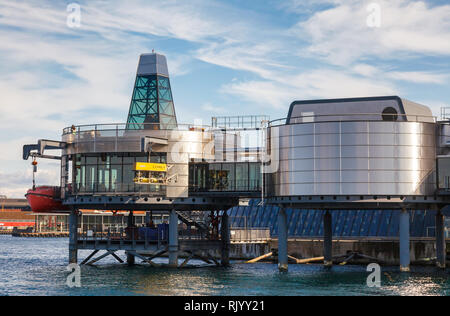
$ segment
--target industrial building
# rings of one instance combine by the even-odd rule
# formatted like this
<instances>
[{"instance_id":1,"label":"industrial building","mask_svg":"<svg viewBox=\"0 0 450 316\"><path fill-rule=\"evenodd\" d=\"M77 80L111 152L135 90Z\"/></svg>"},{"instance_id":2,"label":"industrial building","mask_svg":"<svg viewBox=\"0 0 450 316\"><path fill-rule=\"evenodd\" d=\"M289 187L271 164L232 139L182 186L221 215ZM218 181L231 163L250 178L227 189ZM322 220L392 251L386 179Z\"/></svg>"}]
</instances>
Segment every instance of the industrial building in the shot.
<instances>
[{"instance_id":1,"label":"industrial building","mask_svg":"<svg viewBox=\"0 0 450 316\"><path fill-rule=\"evenodd\" d=\"M89 249L94 252L82 262L96 262L109 254L121 261L115 252L126 250L128 263L132 264L136 257L155 266L153 259L168 252L170 266L179 266L178 255L183 251L188 257L180 266L185 266L192 257L219 264L212 252L221 251L221 264L229 265L230 229L229 209L238 206L242 199L259 199L262 206L277 206L277 211L266 216L277 216L278 258L280 270L287 270L289 223L295 218L303 224L302 210L308 210L322 226L315 233L323 236L325 265L332 264L332 238L339 228L341 234L350 234L353 228L340 224L337 214L357 210L362 213L351 221L365 221L366 228L359 226L360 234L370 228L374 218L362 214L375 211L395 213L395 224L390 224L388 231L399 235L401 270L408 271L410 263L410 228L411 214L416 211L434 211L437 264L444 268L446 255L443 208L447 206L449 199L450 156L449 121L436 121L428 107L397 97L377 97L293 102L286 118L269 122L265 116L225 118L214 118L210 126L184 125L179 123L175 111L166 58L159 54L143 54L140 59L127 122L122 124L73 125L64 129L61 140L40 140L35 144L24 146L24 159L48 158L61 160L61 201L70 211L70 263L78 263L78 249ZM80 227L79 209L129 211L128 222L125 231L86 232ZM133 211L161 212L169 215L169 226L136 227ZM252 131L262 135L263 143L251 147L243 141L244 134ZM179 221L186 224L186 232L180 235ZM61 156L49 155L50 150L61 150ZM102 249L105 254L90 261ZM212 229L205 227L206 217Z\"/></svg>"}]
</instances>

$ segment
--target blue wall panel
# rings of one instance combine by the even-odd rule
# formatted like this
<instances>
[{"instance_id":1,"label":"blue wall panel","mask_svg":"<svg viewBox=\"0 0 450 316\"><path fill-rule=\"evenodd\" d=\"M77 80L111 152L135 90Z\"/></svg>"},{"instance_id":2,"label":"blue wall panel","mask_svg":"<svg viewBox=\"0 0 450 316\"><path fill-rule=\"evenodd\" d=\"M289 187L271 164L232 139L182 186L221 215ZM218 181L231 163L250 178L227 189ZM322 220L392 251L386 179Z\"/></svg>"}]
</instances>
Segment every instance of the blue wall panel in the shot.
<instances>
[{"instance_id":1,"label":"blue wall panel","mask_svg":"<svg viewBox=\"0 0 450 316\"><path fill-rule=\"evenodd\" d=\"M333 236L338 237L398 237L399 231L398 227L400 211L387 210L383 211L379 210L343 210L339 211L331 211L333 224ZM251 201L248 207L236 207L229 210L232 227L244 227L246 222L249 227L261 228L266 227L270 228L272 235L277 237L278 231L277 221L279 208L276 206L257 206L259 202ZM296 237L322 237L323 233L323 216L326 211L314 210L301 210L287 209L288 229L289 236ZM436 211L411 211L410 221L411 219L411 237L433 237L435 233L435 217Z\"/></svg>"}]
</instances>

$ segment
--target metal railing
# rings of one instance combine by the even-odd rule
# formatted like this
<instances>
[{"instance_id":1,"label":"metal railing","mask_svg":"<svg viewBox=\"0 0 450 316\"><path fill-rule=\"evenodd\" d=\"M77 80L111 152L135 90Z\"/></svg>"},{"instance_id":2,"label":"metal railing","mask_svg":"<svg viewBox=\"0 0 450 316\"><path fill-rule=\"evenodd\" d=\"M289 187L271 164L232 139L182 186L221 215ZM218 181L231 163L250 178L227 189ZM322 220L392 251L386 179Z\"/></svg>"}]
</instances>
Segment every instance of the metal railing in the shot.
<instances>
[{"instance_id":1,"label":"metal railing","mask_svg":"<svg viewBox=\"0 0 450 316\"><path fill-rule=\"evenodd\" d=\"M163 229L159 226L154 228L142 227L122 227L111 225L112 226L93 227L90 229L79 229L78 234L78 243L97 243L101 242L112 243L123 243L132 244L143 243L147 245L152 244L157 244L158 246L164 245L168 243L168 225ZM153 230L150 234L150 230Z\"/></svg>"},{"instance_id":2,"label":"metal railing","mask_svg":"<svg viewBox=\"0 0 450 316\"><path fill-rule=\"evenodd\" d=\"M271 117L264 115L249 115L245 116L233 116L211 117L211 126L214 128L226 128L231 129L248 128L252 129L264 127Z\"/></svg>"},{"instance_id":3,"label":"metal railing","mask_svg":"<svg viewBox=\"0 0 450 316\"><path fill-rule=\"evenodd\" d=\"M71 126L63 129L63 135L67 135L71 134L76 135L88 132L94 132L90 134L94 137L96 132L115 131L127 131L131 132L135 131L152 130L172 130L189 131L202 130L206 131L211 128L208 126L193 124L174 124L152 123L144 123L140 124L136 123L111 123L109 124L98 124L76 125Z\"/></svg>"},{"instance_id":4,"label":"metal railing","mask_svg":"<svg viewBox=\"0 0 450 316\"><path fill-rule=\"evenodd\" d=\"M71 195L79 195L108 194L136 194L141 195L158 197L167 195L166 194L167 185L165 185L136 184L136 183L117 183L107 185L102 182L91 182L84 185L73 183L66 185L66 194Z\"/></svg>"},{"instance_id":5,"label":"metal railing","mask_svg":"<svg viewBox=\"0 0 450 316\"><path fill-rule=\"evenodd\" d=\"M441 107L441 120L446 121L444 120L449 120L450 118L450 107Z\"/></svg>"},{"instance_id":6,"label":"metal railing","mask_svg":"<svg viewBox=\"0 0 450 316\"><path fill-rule=\"evenodd\" d=\"M232 243L255 243L266 242L271 240L270 232L270 228L231 228L230 233L230 239Z\"/></svg>"},{"instance_id":7,"label":"metal railing","mask_svg":"<svg viewBox=\"0 0 450 316\"><path fill-rule=\"evenodd\" d=\"M434 123L437 122L437 117L433 116L404 114L394 114L372 113L357 113L347 114L344 113L340 114L331 114L309 115L300 116L277 119L269 122L269 127L274 127L289 124L296 124L321 122L344 122L351 121L356 122L361 121L404 122L430 122ZM400 120L401 117L404 120Z\"/></svg>"}]
</instances>

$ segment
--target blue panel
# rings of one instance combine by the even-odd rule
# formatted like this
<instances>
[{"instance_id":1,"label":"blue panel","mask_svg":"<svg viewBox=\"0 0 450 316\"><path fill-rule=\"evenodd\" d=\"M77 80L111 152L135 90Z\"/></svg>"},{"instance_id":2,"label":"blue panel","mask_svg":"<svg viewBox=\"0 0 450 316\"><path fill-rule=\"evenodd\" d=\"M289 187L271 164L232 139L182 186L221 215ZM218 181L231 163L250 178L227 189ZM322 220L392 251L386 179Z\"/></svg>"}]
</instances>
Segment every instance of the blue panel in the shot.
<instances>
[{"instance_id":1,"label":"blue panel","mask_svg":"<svg viewBox=\"0 0 450 316\"><path fill-rule=\"evenodd\" d=\"M363 219L364 213L364 211L358 210L357 212L356 210L355 218L352 227L351 234L349 235L354 236L360 236L360 233Z\"/></svg>"},{"instance_id":2,"label":"blue panel","mask_svg":"<svg viewBox=\"0 0 450 316\"><path fill-rule=\"evenodd\" d=\"M309 233L312 221L315 214L314 211L309 211L306 213L305 220L303 227L302 236L309 236Z\"/></svg>"},{"instance_id":3,"label":"blue panel","mask_svg":"<svg viewBox=\"0 0 450 316\"><path fill-rule=\"evenodd\" d=\"M423 233L424 237L434 237L435 235L435 221L436 211L426 211L426 213L424 223L424 229Z\"/></svg>"},{"instance_id":4,"label":"blue panel","mask_svg":"<svg viewBox=\"0 0 450 316\"><path fill-rule=\"evenodd\" d=\"M379 236L378 235L378 229L380 224L382 213L381 211L377 210L375 210L373 215L371 223L370 222L369 232L368 236L373 237Z\"/></svg>"},{"instance_id":5,"label":"blue panel","mask_svg":"<svg viewBox=\"0 0 450 316\"><path fill-rule=\"evenodd\" d=\"M262 227L260 223L261 221L261 215L264 210L264 208L259 207L255 207L254 209L256 208L255 214L253 214L254 218L253 223L252 222L253 227L260 228Z\"/></svg>"},{"instance_id":6,"label":"blue panel","mask_svg":"<svg viewBox=\"0 0 450 316\"><path fill-rule=\"evenodd\" d=\"M339 215L336 220L336 224L335 226L334 233L333 231L334 236L341 237L342 235L343 228L345 224L346 216L347 218L348 211L341 211L340 210Z\"/></svg>"},{"instance_id":7,"label":"blue panel","mask_svg":"<svg viewBox=\"0 0 450 316\"><path fill-rule=\"evenodd\" d=\"M342 237L344 233L344 229L347 219L348 214L349 216L349 212L347 211L342 211L338 219L338 224L336 228L336 236Z\"/></svg>"},{"instance_id":8,"label":"blue panel","mask_svg":"<svg viewBox=\"0 0 450 316\"><path fill-rule=\"evenodd\" d=\"M331 211L333 224L333 235L337 237L363 237L367 236L376 237L397 237L399 226L399 211L385 210L370 210L344 211ZM256 205L247 207L235 207L229 210L230 219L232 227L243 227L247 219L247 226L256 228L267 227L271 229L272 234L276 235L278 230L277 223L278 207L274 206L257 207ZM306 237L318 237L323 235L323 215L325 211L307 210L298 210L286 209L289 228L287 233L291 236ZM411 237L426 237L428 232L428 237L434 237L435 233L435 217L436 211L411 211Z\"/></svg>"},{"instance_id":9,"label":"blue panel","mask_svg":"<svg viewBox=\"0 0 450 316\"><path fill-rule=\"evenodd\" d=\"M391 220L391 224L389 230L387 234L388 237L399 237L399 227L400 211L393 211L392 214ZM412 231L410 232L412 233ZM412 236L412 234L410 235Z\"/></svg>"},{"instance_id":10,"label":"blue panel","mask_svg":"<svg viewBox=\"0 0 450 316\"><path fill-rule=\"evenodd\" d=\"M341 236L347 237L351 234L350 233L351 228L356 212L353 210L345 212L347 213L347 215L343 225L343 229L341 232Z\"/></svg>"},{"instance_id":11,"label":"blue panel","mask_svg":"<svg viewBox=\"0 0 450 316\"><path fill-rule=\"evenodd\" d=\"M237 220L238 220L236 216L238 208L239 207L233 207L233 208L229 210L230 225L233 227L237 227Z\"/></svg>"},{"instance_id":12,"label":"blue panel","mask_svg":"<svg viewBox=\"0 0 450 316\"><path fill-rule=\"evenodd\" d=\"M390 221L392 215L392 211L386 211L382 212L381 220L377 236L382 237L386 236L389 227Z\"/></svg>"},{"instance_id":13,"label":"blue panel","mask_svg":"<svg viewBox=\"0 0 450 316\"><path fill-rule=\"evenodd\" d=\"M374 215L374 212L372 211L363 211L364 213L363 219L361 227L361 231L360 236L368 236L369 234L369 229L371 225L372 219Z\"/></svg>"},{"instance_id":14,"label":"blue panel","mask_svg":"<svg viewBox=\"0 0 450 316\"><path fill-rule=\"evenodd\" d=\"M299 210L294 210L293 213L292 222L290 226L288 234L290 235L288 236L297 236L296 233L297 229L299 225L298 221L300 216L301 211Z\"/></svg>"},{"instance_id":15,"label":"blue panel","mask_svg":"<svg viewBox=\"0 0 450 316\"><path fill-rule=\"evenodd\" d=\"M276 236L278 236L278 218L279 208L274 206L273 205L272 210L269 215L269 222L272 223L272 228L271 233Z\"/></svg>"},{"instance_id":16,"label":"blue panel","mask_svg":"<svg viewBox=\"0 0 450 316\"><path fill-rule=\"evenodd\" d=\"M297 210L298 215L297 222L297 227L295 228L294 235L297 236L302 236L302 230L304 222L304 219L307 212L306 210Z\"/></svg>"},{"instance_id":17,"label":"blue panel","mask_svg":"<svg viewBox=\"0 0 450 316\"><path fill-rule=\"evenodd\" d=\"M260 227L257 225L258 217L258 216L260 212L260 207L255 206L253 207L247 207L251 209L251 210L249 214L249 227Z\"/></svg>"},{"instance_id":18,"label":"blue panel","mask_svg":"<svg viewBox=\"0 0 450 316\"><path fill-rule=\"evenodd\" d=\"M414 214L411 227L411 236L414 237L420 237L425 236L426 232L424 232L425 222L425 216L427 212L425 211L419 210L421 211L415 211Z\"/></svg>"},{"instance_id":19,"label":"blue panel","mask_svg":"<svg viewBox=\"0 0 450 316\"><path fill-rule=\"evenodd\" d=\"M323 222L323 218L325 214L325 211L320 211L321 213L320 221L316 231L316 236L324 237ZM332 216L332 225L334 225L333 220L333 215ZM332 215L334 213L332 211L331 213Z\"/></svg>"},{"instance_id":20,"label":"blue panel","mask_svg":"<svg viewBox=\"0 0 450 316\"><path fill-rule=\"evenodd\" d=\"M236 215L237 219L238 227L243 227L243 219L244 207L239 207L237 213L237 217Z\"/></svg>"},{"instance_id":21,"label":"blue panel","mask_svg":"<svg viewBox=\"0 0 450 316\"><path fill-rule=\"evenodd\" d=\"M288 223L287 221L288 227L288 236L292 236L295 228L296 222L295 224L294 218L296 215L297 211L292 209L289 209L287 213L288 217Z\"/></svg>"},{"instance_id":22,"label":"blue panel","mask_svg":"<svg viewBox=\"0 0 450 316\"><path fill-rule=\"evenodd\" d=\"M262 220L263 222L263 226L266 227L271 227L276 223L271 223L270 220L271 215L274 210L274 207L272 206L266 206L265 209L264 216Z\"/></svg>"},{"instance_id":23,"label":"blue panel","mask_svg":"<svg viewBox=\"0 0 450 316\"><path fill-rule=\"evenodd\" d=\"M318 237L322 235L319 232L323 222L323 217L325 212L320 210L315 212L317 213L312 226L311 232L311 236Z\"/></svg>"}]
</instances>

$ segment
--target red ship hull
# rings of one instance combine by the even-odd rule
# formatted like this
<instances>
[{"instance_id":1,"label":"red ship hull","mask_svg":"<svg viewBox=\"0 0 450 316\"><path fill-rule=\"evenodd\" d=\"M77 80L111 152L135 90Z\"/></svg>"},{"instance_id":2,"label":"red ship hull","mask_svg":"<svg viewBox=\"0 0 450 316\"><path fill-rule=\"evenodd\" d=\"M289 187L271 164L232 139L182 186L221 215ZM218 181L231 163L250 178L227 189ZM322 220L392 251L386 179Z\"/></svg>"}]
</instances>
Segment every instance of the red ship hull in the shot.
<instances>
[{"instance_id":1,"label":"red ship hull","mask_svg":"<svg viewBox=\"0 0 450 316\"><path fill-rule=\"evenodd\" d=\"M33 212L38 213L58 213L70 211L68 207L63 205L60 196L60 187L43 186L41 187L37 187L28 191L26 195L25 195L31 208Z\"/></svg>"}]
</instances>

